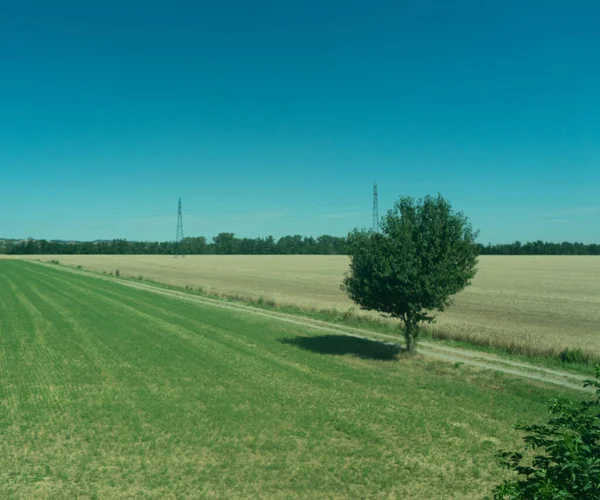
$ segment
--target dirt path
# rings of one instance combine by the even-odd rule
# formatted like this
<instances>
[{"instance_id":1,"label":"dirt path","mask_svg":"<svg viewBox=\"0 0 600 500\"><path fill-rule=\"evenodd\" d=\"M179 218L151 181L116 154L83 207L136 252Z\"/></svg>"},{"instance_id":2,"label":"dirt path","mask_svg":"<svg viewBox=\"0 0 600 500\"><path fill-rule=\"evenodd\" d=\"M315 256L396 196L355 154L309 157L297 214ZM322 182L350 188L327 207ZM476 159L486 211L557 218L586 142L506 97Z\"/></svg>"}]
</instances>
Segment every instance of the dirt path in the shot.
<instances>
[{"instance_id":1,"label":"dirt path","mask_svg":"<svg viewBox=\"0 0 600 500\"><path fill-rule=\"evenodd\" d=\"M226 309L244 314L250 314L331 333L375 340L398 342L398 336L384 334L363 329L340 325L297 315L265 310L248 305L193 295L183 292L166 289L146 283L130 281L110 276L106 276L82 270L78 270L63 266L58 266L41 262L30 261L42 266L82 275L93 278L116 283L133 288L147 291L157 294L204 305ZM430 342L419 342L419 353L426 356L450 363L459 363L478 368L497 371L519 377L561 386L571 389L588 392L592 389L582 387L582 382L589 377L564 371L547 368L528 363L509 360L493 354L447 346Z\"/></svg>"}]
</instances>

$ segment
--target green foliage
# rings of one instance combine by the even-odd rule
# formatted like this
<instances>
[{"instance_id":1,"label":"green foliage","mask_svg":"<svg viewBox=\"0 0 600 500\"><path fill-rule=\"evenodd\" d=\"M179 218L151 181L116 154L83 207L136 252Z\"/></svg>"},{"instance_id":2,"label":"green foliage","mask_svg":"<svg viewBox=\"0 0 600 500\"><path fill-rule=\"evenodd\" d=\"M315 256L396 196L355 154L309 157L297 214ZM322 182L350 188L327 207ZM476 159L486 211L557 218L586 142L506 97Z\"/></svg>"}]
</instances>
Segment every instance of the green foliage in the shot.
<instances>
[{"instance_id":1,"label":"green foliage","mask_svg":"<svg viewBox=\"0 0 600 500\"><path fill-rule=\"evenodd\" d=\"M451 296L464 288L475 275L478 250L475 242L476 234L465 216L452 210L451 204L440 195L436 197L429 196L417 201L409 197L402 197L382 220L382 233L355 229L349 236L351 265L342 287L361 308L375 311L403 320L405 327L405 337L408 350L413 352L420 322L433 322L434 316L429 312L435 310L442 311L451 304Z\"/></svg>"},{"instance_id":2,"label":"green foliage","mask_svg":"<svg viewBox=\"0 0 600 500\"><path fill-rule=\"evenodd\" d=\"M494 489L494 499L571 499L583 500L600 498L600 382L596 380L586 380L583 385L596 387L596 399L581 401L577 406L568 401L552 400L549 404L549 412L553 415L545 425L516 425L515 427L526 432L524 439L527 449L542 450L531 459L531 465L525 464L523 453L513 452L504 452L500 454L502 465L518 473L517 479L508 480ZM596 378L600 377L600 367L596 367Z\"/></svg>"}]
</instances>

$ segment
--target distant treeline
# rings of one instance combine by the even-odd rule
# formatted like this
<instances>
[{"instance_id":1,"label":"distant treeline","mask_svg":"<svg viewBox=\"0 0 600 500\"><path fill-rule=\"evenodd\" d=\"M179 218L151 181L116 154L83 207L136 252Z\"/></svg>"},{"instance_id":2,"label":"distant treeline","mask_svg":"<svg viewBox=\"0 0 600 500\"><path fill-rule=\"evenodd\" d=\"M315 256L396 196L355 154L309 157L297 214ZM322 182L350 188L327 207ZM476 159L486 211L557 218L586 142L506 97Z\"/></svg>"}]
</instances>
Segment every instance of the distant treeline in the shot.
<instances>
[{"instance_id":1,"label":"distant treeline","mask_svg":"<svg viewBox=\"0 0 600 500\"><path fill-rule=\"evenodd\" d=\"M291 236L286 236L276 239L271 236L264 238L236 238L233 233L221 233L208 242L205 237L192 237L183 239L180 243L170 242L143 242L120 239L109 241L81 242L58 242L42 240L29 240L13 244L7 253L31 255L40 254L160 254L168 255L183 254L197 255L210 254L222 255L245 254L252 255L287 254L327 255L346 254L347 238L324 235L316 238L297 235Z\"/></svg>"},{"instance_id":2,"label":"distant treeline","mask_svg":"<svg viewBox=\"0 0 600 500\"><path fill-rule=\"evenodd\" d=\"M565 242L559 243L544 242L540 240L533 242L522 243L518 241L508 244L497 244L493 245L489 244L486 246L480 244L480 255L600 255L600 244L589 244Z\"/></svg>"},{"instance_id":3,"label":"distant treeline","mask_svg":"<svg viewBox=\"0 0 600 500\"><path fill-rule=\"evenodd\" d=\"M289 255L347 255L347 238L325 235L318 237L286 236L276 239L271 236L264 238L238 238L232 233L221 233L208 242L205 237L197 237L185 238L181 243L169 242L143 242L118 239L109 241L77 242L48 241L44 240L4 241L0 247L0 253L27 255L42 254L144 254L163 255L186 254L200 255L205 254L228 255L238 254L249 255L268 255L272 254ZM479 245L480 255L600 255L600 244L589 244L565 242L561 243L552 243L540 241L523 243L517 242L508 244Z\"/></svg>"}]
</instances>

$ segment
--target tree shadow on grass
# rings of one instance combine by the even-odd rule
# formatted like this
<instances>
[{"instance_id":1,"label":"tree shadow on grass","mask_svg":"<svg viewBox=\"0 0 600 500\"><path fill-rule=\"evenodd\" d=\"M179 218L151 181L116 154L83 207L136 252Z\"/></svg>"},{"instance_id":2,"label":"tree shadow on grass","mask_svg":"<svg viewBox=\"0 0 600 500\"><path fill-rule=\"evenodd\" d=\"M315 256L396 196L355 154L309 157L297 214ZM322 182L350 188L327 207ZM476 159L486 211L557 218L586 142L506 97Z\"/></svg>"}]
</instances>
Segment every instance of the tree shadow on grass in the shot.
<instances>
[{"instance_id":1,"label":"tree shadow on grass","mask_svg":"<svg viewBox=\"0 0 600 500\"><path fill-rule=\"evenodd\" d=\"M344 335L322 335L324 336L309 337L301 336L290 338L279 339L280 343L294 345L302 349L322 354L337 355L341 355L350 354L363 359L382 360L389 361L396 360L398 355L402 350L398 344L386 343L378 341Z\"/></svg>"}]
</instances>

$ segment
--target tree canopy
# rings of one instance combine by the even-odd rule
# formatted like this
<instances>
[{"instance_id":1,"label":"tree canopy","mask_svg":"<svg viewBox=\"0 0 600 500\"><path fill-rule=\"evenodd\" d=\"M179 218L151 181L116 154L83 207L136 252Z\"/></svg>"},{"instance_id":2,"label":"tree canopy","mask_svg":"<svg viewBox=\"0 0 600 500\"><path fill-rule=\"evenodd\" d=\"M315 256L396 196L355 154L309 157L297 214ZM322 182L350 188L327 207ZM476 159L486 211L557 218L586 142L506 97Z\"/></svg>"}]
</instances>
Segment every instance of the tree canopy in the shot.
<instances>
[{"instance_id":1,"label":"tree canopy","mask_svg":"<svg viewBox=\"0 0 600 500\"><path fill-rule=\"evenodd\" d=\"M341 286L353 300L364 309L376 311L403 321L407 349L413 352L420 322L431 322L434 318L431 311L442 311L451 304L451 297L469 284L476 272L478 248L475 242L476 233L463 213L453 211L449 202L439 195L437 197L427 196L419 201L409 197L402 197L382 220L381 233L370 230L354 230L349 236L350 270Z\"/></svg>"}]
</instances>

